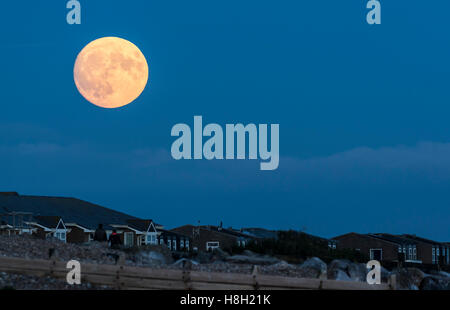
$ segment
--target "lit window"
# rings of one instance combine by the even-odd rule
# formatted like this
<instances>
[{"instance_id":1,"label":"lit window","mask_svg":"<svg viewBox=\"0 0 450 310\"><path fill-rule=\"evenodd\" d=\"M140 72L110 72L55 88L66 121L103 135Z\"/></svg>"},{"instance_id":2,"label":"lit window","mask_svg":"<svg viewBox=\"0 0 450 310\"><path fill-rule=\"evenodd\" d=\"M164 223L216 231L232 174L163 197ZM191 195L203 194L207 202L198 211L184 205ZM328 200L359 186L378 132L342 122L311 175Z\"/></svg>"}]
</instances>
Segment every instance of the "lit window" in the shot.
<instances>
[{"instance_id":1,"label":"lit window","mask_svg":"<svg viewBox=\"0 0 450 310\"><path fill-rule=\"evenodd\" d=\"M54 237L64 242L66 242L66 233L63 231L57 231L54 233Z\"/></svg>"},{"instance_id":2,"label":"lit window","mask_svg":"<svg viewBox=\"0 0 450 310\"><path fill-rule=\"evenodd\" d=\"M133 246L134 244L134 236L133 232L125 232L124 235L124 245L127 246Z\"/></svg>"},{"instance_id":3,"label":"lit window","mask_svg":"<svg viewBox=\"0 0 450 310\"><path fill-rule=\"evenodd\" d=\"M206 245L206 249L207 251L217 249L215 248L219 248L219 242L207 242Z\"/></svg>"}]
</instances>

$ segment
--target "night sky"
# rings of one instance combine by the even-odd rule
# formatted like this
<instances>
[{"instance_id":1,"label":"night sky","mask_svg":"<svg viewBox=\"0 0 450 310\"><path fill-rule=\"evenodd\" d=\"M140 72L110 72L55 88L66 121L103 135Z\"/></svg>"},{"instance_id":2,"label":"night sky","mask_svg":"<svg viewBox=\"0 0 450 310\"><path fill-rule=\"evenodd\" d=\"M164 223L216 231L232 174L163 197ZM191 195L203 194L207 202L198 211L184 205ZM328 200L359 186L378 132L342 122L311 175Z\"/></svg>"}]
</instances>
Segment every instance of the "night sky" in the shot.
<instances>
[{"instance_id":1,"label":"night sky","mask_svg":"<svg viewBox=\"0 0 450 310\"><path fill-rule=\"evenodd\" d=\"M66 0L53 1L6 1L1 4L0 23L0 88L0 191L17 191L22 194L76 197L137 216L153 219L169 228L185 224L218 224L221 220L226 227L263 227L273 229L298 229L327 238L351 231L362 232L413 233L440 241L450 241L450 27L448 1L382 1L382 25L367 25L365 0L333 1L236 1L152 1L82 0L82 25L66 24ZM131 41L140 48L149 63L150 77L146 90L134 103L119 109L103 109L89 103L78 92L73 79L73 66L78 53L91 41L104 36L117 36ZM193 124L193 115L202 115L204 123L255 123L280 124L280 167L274 171L260 171L258 161L174 161L171 156L171 127L178 123Z\"/></svg>"}]
</instances>

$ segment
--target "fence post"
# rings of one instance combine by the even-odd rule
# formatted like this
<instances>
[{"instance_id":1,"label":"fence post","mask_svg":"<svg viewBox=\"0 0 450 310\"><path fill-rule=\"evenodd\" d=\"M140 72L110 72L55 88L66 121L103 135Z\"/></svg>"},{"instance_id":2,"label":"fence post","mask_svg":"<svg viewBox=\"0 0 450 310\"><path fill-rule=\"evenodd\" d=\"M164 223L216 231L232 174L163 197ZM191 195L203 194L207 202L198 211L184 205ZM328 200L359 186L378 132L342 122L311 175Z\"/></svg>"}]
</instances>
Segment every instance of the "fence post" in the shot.
<instances>
[{"instance_id":1,"label":"fence post","mask_svg":"<svg viewBox=\"0 0 450 310\"><path fill-rule=\"evenodd\" d=\"M255 266L254 264L252 273L253 281L253 285L255 290L259 290L260 288L260 286L257 279L258 272L258 268L256 264Z\"/></svg>"},{"instance_id":2,"label":"fence post","mask_svg":"<svg viewBox=\"0 0 450 310\"><path fill-rule=\"evenodd\" d=\"M123 265L119 265L121 266L117 266L117 269L115 274L115 278L116 286L118 290L122 290L124 288L124 284L121 283L121 271L123 271Z\"/></svg>"},{"instance_id":3,"label":"fence post","mask_svg":"<svg viewBox=\"0 0 450 310\"><path fill-rule=\"evenodd\" d=\"M190 261L183 261L182 282L183 281L186 290L191 290L192 288L190 283L191 281L190 275L192 264Z\"/></svg>"},{"instance_id":4,"label":"fence post","mask_svg":"<svg viewBox=\"0 0 450 310\"><path fill-rule=\"evenodd\" d=\"M54 268L56 265L56 260L54 259L50 261L49 271L49 275L51 278L54 274Z\"/></svg>"},{"instance_id":5,"label":"fence post","mask_svg":"<svg viewBox=\"0 0 450 310\"><path fill-rule=\"evenodd\" d=\"M396 275L394 274L389 277L388 285L389 283L389 288L392 290L396 290L397 288L397 282Z\"/></svg>"}]
</instances>

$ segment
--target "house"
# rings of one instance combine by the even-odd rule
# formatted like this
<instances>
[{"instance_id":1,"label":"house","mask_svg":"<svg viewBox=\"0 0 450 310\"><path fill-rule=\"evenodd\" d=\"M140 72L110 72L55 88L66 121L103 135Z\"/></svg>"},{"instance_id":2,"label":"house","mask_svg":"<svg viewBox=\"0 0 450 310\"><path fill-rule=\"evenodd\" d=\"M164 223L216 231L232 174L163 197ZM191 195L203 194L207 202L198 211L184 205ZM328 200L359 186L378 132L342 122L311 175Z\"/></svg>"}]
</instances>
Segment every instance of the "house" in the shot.
<instances>
[{"instance_id":1,"label":"house","mask_svg":"<svg viewBox=\"0 0 450 310\"><path fill-rule=\"evenodd\" d=\"M27 233L27 234L31 234L34 230L26 223L32 220L32 213L22 212L9 212L7 213L0 214L0 234L7 235L19 235Z\"/></svg>"},{"instance_id":2,"label":"house","mask_svg":"<svg viewBox=\"0 0 450 310\"><path fill-rule=\"evenodd\" d=\"M444 242L443 244L446 246L447 250L447 265L450 265L450 242Z\"/></svg>"},{"instance_id":3,"label":"house","mask_svg":"<svg viewBox=\"0 0 450 310\"><path fill-rule=\"evenodd\" d=\"M403 260L403 248L407 254L410 248L414 249L416 243L402 238L393 238L385 234L360 234L353 232L349 233L332 238L332 239L336 241L336 249L352 249L360 252L372 260L396 262ZM411 253L412 255L406 259L416 260L417 259L413 254L418 252L413 250Z\"/></svg>"},{"instance_id":4,"label":"house","mask_svg":"<svg viewBox=\"0 0 450 310\"><path fill-rule=\"evenodd\" d=\"M414 240L417 244L417 249L418 255L424 264L431 264L450 265L450 246L444 243L434 241L416 236L416 235L405 234L400 236L412 240Z\"/></svg>"},{"instance_id":5,"label":"house","mask_svg":"<svg viewBox=\"0 0 450 310\"><path fill-rule=\"evenodd\" d=\"M67 242L67 228L64 223L61 217L57 216L34 216L32 221L26 223L34 228L33 235L43 239L54 238L58 239L64 242Z\"/></svg>"},{"instance_id":6,"label":"house","mask_svg":"<svg viewBox=\"0 0 450 310\"><path fill-rule=\"evenodd\" d=\"M211 225L203 226L202 227L208 230L212 230L215 231L235 237L235 242L237 246L241 247L245 247L252 241L256 241L260 239L259 237L253 236L245 233L240 230L239 231L232 228L223 228L223 226L221 222L220 226L215 226Z\"/></svg>"},{"instance_id":7,"label":"house","mask_svg":"<svg viewBox=\"0 0 450 310\"><path fill-rule=\"evenodd\" d=\"M20 223L29 222L37 222L29 217L56 215L60 217L67 227L67 234L66 238L67 242L84 242L84 240L91 240L90 235L97 228L99 224L103 224L107 234L111 234L113 227L108 224L113 223L126 224L127 220L136 219L136 217L75 198L38 196L33 196L21 195L15 192L10 192L6 193L0 193L0 215L0 222L4 222L0 227L0 233L10 234L30 233L29 227ZM32 229L37 230L36 224ZM26 221L22 220L26 218Z\"/></svg>"},{"instance_id":8,"label":"house","mask_svg":"<svg viewBox=\"0 0 450 310\"><path fill-rule=\"evenodd\" d=\"M163 226L155 223L151 220L133 219L129 220L128 219L126 224L110 224L117 232L119 234L124 245L128 247L134 246L151 245L164 245L173 251L190 251L191 240L190 237L184 234L173 231L163 230Z\"/></svg>"},{"instance_id":9,"label":"house","mask_svg":"<svg viewBox=\"0 0 450 310\"><path fill-rule=\"evenodd\" d=\"M171 230L172 232L176 232L190 237L192 243L191 246L192 250L197 251L210 251L219 248L223 250L229 250L238 245L245 246L245 242L251 238L251 236L235 232L230 229L225 230L216 226L205 226L183 225L185 226L178 227Z\"/></svg>"},{"instance_id":10,"label":"house","mask_svg":"<svg viewBox=\"0 0 450 310\"><path fill-rule=\"evenodd\" d=\"M413 240L400 236L396 236L391 234L383 233L378 233L374 234L369 234L370 236L392 242L398 244L398 251L401 262L402 261L414 263L422 263L419 257L417 249L417 242Z\"/></svg>"},{"instance_id":11,"label":"house","mask_svg":"<svg viewBox=\"0 0 450 310\"><path fill-rule=\"evenodd\" d=\"M143 239L143 231L141 231L135 228L131 225L127 223L128 224L110 224L111 227L119 234L121 241L122 244L126 247L140 246L144 244L142 243Z\"/></svg>"},{"instance_id":12,"label":"house","mask_svg":"<svg viewBox=\"0 0 450 310\"><path fill-rule=\"evenodd\" d=\"M182 251L189 252L191 249L191 238L187 235L178 232L165 230L163 229L158 229L160 233L158 237L158 241L160 245L166 245L170 250L175 251Z\"/></svg>"},{"instance_id":13,"label":"house","mask_svg":"<svg viewBox=\"0 0 450 310\"><path fill-rule=\"evenodd\" d=\"M67 242L70 243L87 243L92 241L94 236L95 231L94 229L90 229L81 225L74 223L67 223L64 225L68 228L67 235Z\"/></svg>"},{"instance_id":14,"label":"house","mask_svg":"<svg viewBox=\"0 0 450 310\"><path fill-rule=\"evenodd\" d=\"M133 228L140 233L137 235L138 241L137 239L137 244L142 245L149 245L153 244L154 245L158 244L158 232L157 228L162 228L162 226L155 223L152 219L147 220L141 219L131 219L127 221L129 227Z\"/></svg>"}]
</instances>

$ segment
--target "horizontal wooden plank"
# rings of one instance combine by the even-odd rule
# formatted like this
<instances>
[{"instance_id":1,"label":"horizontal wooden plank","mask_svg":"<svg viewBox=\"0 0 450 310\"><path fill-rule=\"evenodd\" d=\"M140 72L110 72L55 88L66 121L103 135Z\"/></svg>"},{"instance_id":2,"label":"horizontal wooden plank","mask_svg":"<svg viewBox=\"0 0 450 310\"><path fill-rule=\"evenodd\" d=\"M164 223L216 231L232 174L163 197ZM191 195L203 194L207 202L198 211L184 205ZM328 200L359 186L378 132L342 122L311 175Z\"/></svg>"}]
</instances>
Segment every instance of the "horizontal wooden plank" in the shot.
<instances>
[{"instance_id":1,"label":"horizontal wooden plank","mask_svg":"<svg viewBox=\"0 0 450 310\"><path fill-rule=\"evenodd\" d=\"M288 288L295 289L320 289L321 280L317 279L299 278L288 277L274 276L262 275L258 275L256 279L259 286L264 287L280 287L288 289Z\"/></svg>"},{"instance_id":2,"label":"horizontal wooden plank","mask_svg":"<svg viewBox=\"0 0 450 310\"><path fill-rule=\"evenodd\" d=\"M112 288L127 289L172 289L181 290L185 289L218 290L255 290L255 282L258 289L313 289L336 290L382 290L393 289L389 284L374 285L358 282L312 279L264 275L258 274L254 276L249 274L243 274L193 271L189 272L175 269L156 269L130 266L102 265L81 263L81 269L82 281L98 285L106 285ZM31 260L22 258L0 257L0 271L41 277L48 276L62 279L66 278L68 271L65 261Z\"/></svg>"},{"instance_id":3,"label":"horizontal wooden plank","mask_svg":"<svg viewBox=\"0 0 450 310\"><path fill-rule=\"evenodd\" d=\"M243 285L253 285L254 281L252 275L248 274L224 273L214 272L208 273L210 272L196 272L194 271L190 273L190 277L191 281L201 282L216 283L242 284Z\"/></svg>"},{"instance_id":4,"label":"horizontal wooden plank","mask_svg":"<svg viewBox=\"0 0 450 310\"><path fill-rule=\"evenodd\" d=\"M322 289L327 290L388 290L389 286L387 284L373 285L368 284L363 282L339 281L331 280L324 280L322 284Z\"/></svg>"},{"instance_id":5,"label":"horizontal wooden plank","mask_svg":"<svg viewBox=\"0 0 450 310\"><path fill-rule=\"evenodd\" d=\"M191 289L196 290L254 290L254 287L249 285L236 284L224 283L199 282L189 282Z\"/></svg>"}]
</instances>

